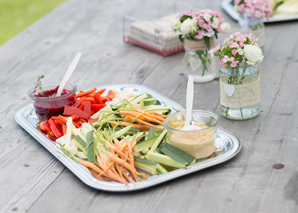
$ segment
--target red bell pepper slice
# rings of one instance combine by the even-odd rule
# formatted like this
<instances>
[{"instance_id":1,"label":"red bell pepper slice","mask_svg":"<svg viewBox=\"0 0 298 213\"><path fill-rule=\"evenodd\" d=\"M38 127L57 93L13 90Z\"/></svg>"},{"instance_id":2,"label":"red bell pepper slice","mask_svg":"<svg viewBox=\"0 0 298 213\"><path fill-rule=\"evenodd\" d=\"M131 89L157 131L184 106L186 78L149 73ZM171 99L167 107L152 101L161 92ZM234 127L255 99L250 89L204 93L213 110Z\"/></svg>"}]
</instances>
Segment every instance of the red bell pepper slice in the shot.
<instances>
[{"instance_id":1,"label":"red bell pepper slice","mask_svg":"<svg viewBox=\"0 0 298 213\"><path fill-rule=\"evenodd\" d=\"M78 106L82 103L83 99L80 99L76 101L72 106L75 107L80 107Z\"/></svg>"},{"instance_id":2,"label":"red bell pepper slice","mask_svg":"<svg viewBox=\"0 0 298 213\"><path fill-rule=\"evenodd\" d=\"M102 103L102 98L98 92L94 97L94 100L95 104L102 104L103 102Z\"/></svg>"},{"instance_id":3,"label":"red bell pepper slice","mask_svg":"<svg viewBox=\"0 0 298 213\"><path fill-rule=\"evenodd\" d=\"M84 112L88 114L89 118L91 115L91 101L88 100L87 102L87 100L85 101Z\"/></svg>"},{"instance_id":4,"label":"red bell pepper slice","mask_svg":"<svg viewBox=\"0 0 298 213\"><path fill-rule=\"evenodd\" d=\"M80 109L77 108L72 106L65 106L64 109L63 115L68 116L76 115L80 118L84 118L82 119L88 120L90 116L85 112Z\"/></svg>"},{"instance_id":5,"label":"red bell pepper slice","mask_svg":"<svg viewBox=\"0 0 298 213\"><path fill-rule=\"evenodd\" d=\"M59 126L55 123L54 119L50 118L52 119L49 119L49 122L51 129L54 134L56 138L59 138L63 135Z\"/></svg>"},{"instance_id":6,"label":"red bell pepper slice","mask_svg":"<svg viewBox=\"0 0 298 213\"><path fill-rule=\"evenodd\" d=\"M81 92L76 95L78 99L78 97L86 96L96 91L98 89L94 87L94 88L88 91L84 92L80 91Z\"/></svg>"},{"instance_id":7,"label":"red bell pepper slice","mask_svg":"<svg viewBox=\"0 0 298 213\"><path fill-rule=\"evenodd\" d=\"M110 101L114 98L114 94L112 90L111 89L108 93L108 95L106 96Z\"/></svg>"},{"instance_id":8,"label":"red bell pepper slice","mask_svg":"<svg viewBox=\"0 0 298 213\"><path fill-rule=\"evenodd\" d=\"M106 106L106 104L91 104L91 111L95 112L96 113L97 112Z\"/></svg>"},{"instance_id":9,"label":"red bell pepper slice","mask_svg":"<svg viewBox=\"0 0 298 213\"><path fill-rule=\"evenodd\" d=\"M102 103L107 103L105 102L109 101L109 98L105 96L106 97L102 97L101 101L102 99Z\"/></svg>"},{"instance_id":10,"label":"red bell pepper slice","mask_svg":"<svg viewBox=\"0 0 298 213\"><path fill-rule=\"evenodd\" d=\"M93 105L95 102L95 101L93 97L85 97L81 98L85 101L86 104L86 101L90 101Z\"/></svg>"},{"instance_id":11,"label":"red bell pepper slice","mask_svg":"<svg viewBox=\"0 0 298 213\"><path fill-rule=\"evenodd\" d=\"M80 128L81 126L81 125L80 121L73 121L73 125L77 128Z\"/></svg>"},{"instance_id":12,"label":"red bell pepper slice","mask_svg":"<svg viewBox=\"0 0 298 213\"><path fill-rule=\"evenodd\" d=\"M65 135L67 131L67 125L66 124L62 124L62 131L63 135Z\"/></svg>"},{"instance_id":13,"label":"red bell pepper slice","mask_svg":"<svg viewBox=\"0 0 298 213\"><path fill-rule=\"evenodd\" d=\"M45 121L44 124L44 130L49 131L51 131L50 125L48 121Z\"/></svg>"},{"instance_id":14,"label":"red bell pepper slice","mask_svg":"<svg viewBox=\"0 0 298 213\"><path fill-rule=\"evenodd\" d=\"M97 92L95 93L101 95L105 92L105 90L107 89L103 89Z\"/></svg>"},{"instance_id":15,"label":"red bell pepper slice","mask_svg":"<svg viewBox=\"0 0 298 213\"><path fill-rule=\"evenodd\" d=\"M75 121L79 120L79 117L77 115L73 115L71 116L73 121Z\"/></svg>"}]
</instances>

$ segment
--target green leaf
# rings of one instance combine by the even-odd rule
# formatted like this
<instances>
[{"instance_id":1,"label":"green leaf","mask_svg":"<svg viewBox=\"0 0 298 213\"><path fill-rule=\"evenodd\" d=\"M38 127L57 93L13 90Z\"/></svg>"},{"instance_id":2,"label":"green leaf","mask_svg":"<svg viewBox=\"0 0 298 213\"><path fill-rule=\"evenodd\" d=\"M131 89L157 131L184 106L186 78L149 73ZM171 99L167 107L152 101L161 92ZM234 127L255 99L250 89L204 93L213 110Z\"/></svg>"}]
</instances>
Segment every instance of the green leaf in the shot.
<instances>
[{"instance_id":1,"label":"green leaf","mask_svg":"<svg viewBox=\"0 0 298 213\"><path fill-rule=\"evenodd\" d=\"M208 37L204 37L204 40L206 44L208 50L210 50L210 38Z\"/></svg>"},{"instance_id":2,"label":"green leaf","mask_svg":"<svg viewBox=\"0 0 298 213\"><path fill-rule=\"evenodd\" d=\"M183 43L184 43L184 39L180 33L179 38L179 40Z\"/></svg>"}]
</instances>

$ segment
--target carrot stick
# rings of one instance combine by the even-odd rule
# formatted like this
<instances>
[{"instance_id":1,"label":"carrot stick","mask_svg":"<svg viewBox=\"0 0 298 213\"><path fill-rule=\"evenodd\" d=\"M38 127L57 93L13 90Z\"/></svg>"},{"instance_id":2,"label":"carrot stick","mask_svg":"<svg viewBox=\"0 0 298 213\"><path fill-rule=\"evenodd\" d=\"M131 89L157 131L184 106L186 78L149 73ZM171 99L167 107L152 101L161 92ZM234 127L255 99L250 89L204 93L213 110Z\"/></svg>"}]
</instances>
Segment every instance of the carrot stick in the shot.
<instances>
[{"instance_id":1,"label":"carrot stick","mask_svg":"<svg viewBox=\"0 0 298 213\"><path fill-rule=\"evenodd\" d=\"M99 180L104 181L106 180L102 177L97 175L99 174L93 170L89 168L88 169L93 176Z\"/></svg>"},{"instance_id":2,"label":"carrot stick","mask_svg":"<svg viewBox=\"0 0 298 213\"><path fill-rule=\"evenodd\" d=\"M81 159L80 164L88 168L93 170L98 173L101 173L102 171L103 170L98 167L93 163L83 160L82 161Z\"/></svg>"},{"instance_id":3,"label":"carrot stick","mask_svg":"<svg viewBox=\"0 0 298 213\"><path fill-rule=\"evenodd\" d=\"M109 153L109 156L111 160L118 163L123 166L130 171L135 179L139 181L140 180L137 174L136 169L125 161L119 158L115 155L111 153Z\"/></svg>"},{"instance_id":4,"label":"carrot stick","mask_svg":"<svg viewBox=\"0 0 298 213\"><path fill-rule=\"evenodd\" d=\"M134 159L132 147L132 141L128 140L130 141L126 141L126 142L128 145L128 158L130 159L130 163L133 167L134 165Z\"/></svg>"},{"instance_id":5,"label":"carrot stick","mask_svg":"<svg viewBox=\"0 0 298 213\"><path fill-rule=\"evenodd\" d=\"M132 124L132 129L133 128L135 128L141 130L149 130L149 127L144 125L136 124ZM124 121L119 122L111 121L109 123L116 126L117 125L121 125L126 126L131 125L131 123L127 122L122 122Z\"/></svg>"},{"instance_id":6,"label":"carrot stick","mask_svg":"<svg viewBox=\"0 0 298 213\"><path fill-rule=\"evenodd\" d=\"M111 149L109 150L113 149L114 151L119 153L120 155L125 156L125 154L115 146L112 145L109 141L105 141L106 146L109 148ZM127 160L129 160L128 157Z\"/></svg>"},{"instance_id":7,"label":"carrot stick","mask_svg":"<svg viewBox=\"0 0 298 213\"><path fill-rule=\"evenodd\" d=\"M118 182L122 183L127 184L127 182L123 180L115 174L110 170L107 170L106 173L110 179L111 179ZM105 169L107 167L102 160L98 154L97 156L97 161L99 165L102 169ZM105 154L101 153L99 154L103 155Z\"/></svg>"},{"instance_id":8,"label":"carrot stick","mask_svg":"<svg viewBox=\"0 0 298 213\"><path fill-rule=\"evenodd\" d=\"M96 91L98 89L94 87L94 88L88 91L83 92L79 91L81 92L76 95L77 98L80 97L88 95Z\"/></svg>"},{"instance_id":9,"label":"carrot stick","mask_svg":"<svg viewBox=\"0 0 298 213\"><path fill-rule=\"evenodd\" d=\"M163 129L160 127L158 127L149 123L138 118L137 117L136 122L143 124L147 126L152 127L159 129Z\"/></svg>"},{"instance_id":10,"label":"carrot stick","mask_svg":"<svg viewBox=\"0 0 298 213\"><path fill-rule=\"evenodd\" d=\"M113 164L114 166L114 162L111 162L113 163L109 163L111 164L97 176L102 176L103 174L107 172L107 170L109 170L110 169Z\"/></svg>"},{"instance_id":11,"label":"carrot stick","mask_svg":"<svg viewBox=\"0 0 298 213\"><path fill-rule=\"evenodd\" d=\"M117 148L121 150L122 146L122 145L118 139L116 138L115 137L114 142L117 147Z\"/></svg>"},{"instance_id":12,"label":"carrot stick","mask_svg":"<svg viewBox=\"0 0 298 213\"><path fill-rule=\"evenodd\" d=\"M168 117L170 115L165 115L155 112L148 112L148 113L160 116L164 118Z\"/></svg>"}]
</instances>

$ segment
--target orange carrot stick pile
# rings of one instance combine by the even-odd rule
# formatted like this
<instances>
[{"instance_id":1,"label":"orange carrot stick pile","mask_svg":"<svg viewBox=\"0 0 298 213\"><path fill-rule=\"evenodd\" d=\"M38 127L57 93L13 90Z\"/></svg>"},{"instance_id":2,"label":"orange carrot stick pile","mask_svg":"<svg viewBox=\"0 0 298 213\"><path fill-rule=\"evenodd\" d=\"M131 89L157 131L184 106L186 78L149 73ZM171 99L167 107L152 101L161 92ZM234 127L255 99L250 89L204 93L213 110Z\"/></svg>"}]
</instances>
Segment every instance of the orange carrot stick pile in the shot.
<instances>
[{"instance_id":1,"label":"orange carrot stick pile","mask_svg":"<svg viewBox=\"0 0 298 213\"><path fill-rule=\"evenodd\" d=\"M151 127L153 127L157 129L163 129L163 127L157 126L158 125L163 125L163 122L167 115L163 115L158 113L152 112L145 112L140 109L137 108L136 111L120 111L120 115L124 117L122 121L111 121L110 124L115 125L120 125L127 126L131 124L133 128L136 128L142 130L147 130ZM152 122L157 124L157 125L153 125L153 124L148 122Z\"/></svg>"},{"instance_id":2,"label":"orange carrot stick pile","mask_svg":"<svg viewBox=\"0 0 298 213\"><path fill-rule=\"evenodd\" d=\"M145 180L147 176L142 173L138 173L134 165L133 148L135 146L136 142L131 141L127 140L123 146L116 138L113 145L111 142L107 141L105 143L107 147L108 151L107 153L101 152L97 155L96 162L92 163L87 161L81 160L80 163L81 164L88 168L92 175L96 178L103 181L114 181L126 184L130 183L134 181L140 181Z\"/></svg>"}]
</instances>

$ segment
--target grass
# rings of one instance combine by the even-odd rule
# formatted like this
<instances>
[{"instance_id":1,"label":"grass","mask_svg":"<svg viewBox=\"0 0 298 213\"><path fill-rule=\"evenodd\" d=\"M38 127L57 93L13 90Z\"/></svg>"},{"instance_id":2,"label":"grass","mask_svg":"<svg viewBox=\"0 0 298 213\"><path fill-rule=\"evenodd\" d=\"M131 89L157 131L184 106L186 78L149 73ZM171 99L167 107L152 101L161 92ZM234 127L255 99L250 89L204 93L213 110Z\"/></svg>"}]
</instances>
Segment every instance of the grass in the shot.
<instances>
[{"instance_id":1,"label":"grass","mask_svg":"<svg viewBox=\"0 0 298 213\"><path fill-rule=\"evenodd\" d=\"M25 29L40 18L65 1L66 0L0 0L0 45L1 45Z\"/></svg>"}]
</instances>

